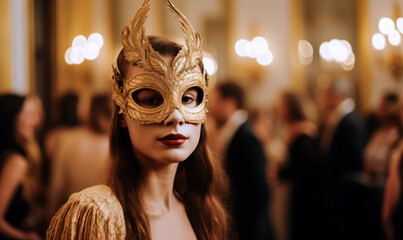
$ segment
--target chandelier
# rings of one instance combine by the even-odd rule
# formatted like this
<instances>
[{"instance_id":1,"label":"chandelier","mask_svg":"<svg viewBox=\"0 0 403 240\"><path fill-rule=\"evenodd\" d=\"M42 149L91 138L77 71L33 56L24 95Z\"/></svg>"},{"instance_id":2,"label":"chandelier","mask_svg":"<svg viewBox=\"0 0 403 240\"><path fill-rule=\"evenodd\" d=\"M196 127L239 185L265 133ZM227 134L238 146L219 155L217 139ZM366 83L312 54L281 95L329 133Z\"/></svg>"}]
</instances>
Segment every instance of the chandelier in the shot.
<instances>
[{"instance_id":1,"label":"chandelier","mask_svg":"<svg viewBox=\"0 0 403 240\"><path fill-rule=\"evenodd\" d=\"M401 78L403 74L403 58L401 55L401 50L400 48L402 39L401 34L403 34L403 19L400 15L400 6L397 1L395 1L393 11L394 18L383 17L379 21L378 26L379 32L372 35L372 45L375 50L379 52L384 52L385 57L378 59L378 63L386 68L394 79L397 80Z\"/></svg>"}]
</instances>

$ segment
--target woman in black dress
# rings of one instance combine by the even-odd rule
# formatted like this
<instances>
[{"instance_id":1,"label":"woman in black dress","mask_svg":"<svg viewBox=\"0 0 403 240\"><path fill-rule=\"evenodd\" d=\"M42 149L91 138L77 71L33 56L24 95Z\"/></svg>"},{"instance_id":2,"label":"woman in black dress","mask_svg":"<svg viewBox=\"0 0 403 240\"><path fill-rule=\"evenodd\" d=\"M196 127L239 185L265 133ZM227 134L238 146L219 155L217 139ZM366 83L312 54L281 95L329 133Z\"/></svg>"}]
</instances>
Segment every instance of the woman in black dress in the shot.
<instances>
[{"instance_id":1,"label":"woman in black dress","mask_svg":"<svg viewBox=\"0 0 403 240\"><path fill-rule=\"evenodd\" d=\"M396 147L392 150L390 159L389 170L386 184L385 189L383 205L382 217L385 233L388 240L399 239L403 239L403 231L402 227L403 221L403 200L402 196L403 176L403 139L400 135L400 140ZM400 114L401 125L403 125L403 108L400 108L401 116Z\"/></svg>"},{"instance_id":2,"label":"woman in black dress","mask_svg":"<svg viewBox=\"0 0 403 240\"><path fill-rule=\"evenodd\" d=\"M289 239L315 239L314 233L316 232L314 221L316 213L315 207L316 195L316 174L317 134L318 130L315 124L307 119L307 117L303 109L302 102L296 94L290 92L286 92L281 95L276 107L276 114L284 123L286 127L285 141L288 151L288 159L286 165L279 169L279 178L285 180L290 180L292 184L292 189L290 201L289 220Z\"/></svg>"},{"instance_id":3,"label":"woman in black dress","mask_svg":"<svg viewBox=\"0 0 403 240\"><path fill-rule=\"evenodd\" d=\"M23 195L23 184L28 168L28 159L25 151L22 146L24 142L34 137L36 123L35 114L36 104L34 98L27 98L10 94L0 96L0 239L40 239L36 233L32 232L25 232L22 230L23 222L29 211L29 207L27 202Z\"/></svg>"}]
</instances>

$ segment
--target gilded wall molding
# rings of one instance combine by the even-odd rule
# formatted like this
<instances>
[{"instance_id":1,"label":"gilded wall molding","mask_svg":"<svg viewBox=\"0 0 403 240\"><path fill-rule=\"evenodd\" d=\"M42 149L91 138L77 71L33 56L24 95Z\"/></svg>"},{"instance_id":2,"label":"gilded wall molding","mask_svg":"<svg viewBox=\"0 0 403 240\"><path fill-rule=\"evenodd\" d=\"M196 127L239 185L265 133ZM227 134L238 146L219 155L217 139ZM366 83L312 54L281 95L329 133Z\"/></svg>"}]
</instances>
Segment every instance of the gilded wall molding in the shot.
<instances>
[{"instance_id":1,"label":"gilded wall molding","mask_svg":"<svg viewBox=\"0 0 403 240\"><path fill-rule=\"evenodd\" d=\"M357 53L358 75L358 83L360 106L359 110L363 113L367 113L370 109L370 99L372 86L371 81L371 75L370 68L371 70L370 57L370 50L371 48L369 38L370 40L370 32L369 19L370 21L369 12L369 5L368 0L358 0L357 21L358 21L358 49Z\"/></svg>"},{"instance_id":2,"label":"gilded wall molding","mask_svg":"<svg viewBox=\"0 0 403 240\"><path fill-rule=\"evenodd\" d=\"M11 64L10 51L11 47L10 40L11 42L10 35L11 37L10 26L10 0L2 0L0 3L0 27L1 31L0 40L0 52L3 54L0 54L0 92L7 92L11 90Z\"/></svg>"}]
</instances>

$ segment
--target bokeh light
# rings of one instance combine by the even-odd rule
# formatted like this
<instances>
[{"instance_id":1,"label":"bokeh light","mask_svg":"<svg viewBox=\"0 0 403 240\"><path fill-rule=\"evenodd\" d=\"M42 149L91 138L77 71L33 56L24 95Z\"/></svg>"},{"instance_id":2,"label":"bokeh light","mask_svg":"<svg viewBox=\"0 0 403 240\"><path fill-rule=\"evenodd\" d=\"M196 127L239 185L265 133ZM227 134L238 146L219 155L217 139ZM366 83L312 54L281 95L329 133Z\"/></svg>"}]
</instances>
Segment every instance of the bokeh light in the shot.
<instances>
[{"instance_id":1,"label":"bokeh light","mask_svg":"<svg viewBox=\"0 0 403 240\"><path fill-rule=\"evenodd\" d=\"M340 64L343 69L347 71L349 71L353 69L355 64L355 56L353 52L353 50L350 43L346 40L332 39L331 41L322 43L319 50L320 51L320 55L325 61L330 62L335 61Z\"/></svg>"},{"instance_id":2,"label":"bokeh light","mask_svg":"<svg viewBox=\"0 0 403 240\"><path fill-rule=\"evenodd\" d=\"M313 48L310 42L306 40L299 40L298 47L298 52L299 60L303 65L307 65L311 63L313 59Z\"/></svg>"},{"instance_id":3,"label":"bokeh light","mask_svg":"<svg viewBox=\"0 0 403 240\"><path fill-rule=\"evenodd\" d=\"M348 51L347 49L340 40L336 39L334 39L329 42L329 51L333 59L340 63L345 61L348 57Z\"/></svg>"},{"instance_id":4,"label":"bokeh light","mask_svg":"<svg viewBox=\"0 0 403 240\"><path fill-rule=\"evenodd\" d=\"M95 43L98 47L99 49L102 48L104 41L102 35L101 35L98 33L94 33L90 35L88 39L88 43L92 43L91 42Z\"/></svg>"},{"instance_id":5,"label":"bokeh light","mask_svg":"<svg viewBox=\"0 0 403 240\"><path fill-rule=\"evenodd\" d=\"M265 65L263 66L269 65L272 63L273 59L273 55L269 48L269 45L266 39L260 36L257 36L250 41L243 39L238 40L235 45L235 51L238 56L243 57L249 57L255 59L261 65Z\"/></svg>"},{"instance_id":6,"label":"bokeh light","mask_svg":"<svg viewBox=\"0 0 403 240\"><path fill-rule=\"evenodd\" d=\"M269 50L265 52L259 55L258 55L256 59L259 64L264 66L269 65L273 62L273 55L271 51Z\"/></svg>"},{"instance_id":7,"label":"bokeh light","mask_svg":"<svg viewBox=\"0 0 403 240\"><path fill-rule=\"evenodd\" d=\"M348 41L344 40L341 40L341 43L346 47L348 55L350 55L352 53L352 49L351 45Z\"/></svg>"},{"instance_id":8,"label":"bokeh light","mask_svg":"<svg viewBox=\"0 0 403 240\"><path fill-rule=\"evenodd\" d=\"M84 48L87 43L87 39L82 35L79 35L77 36L73 39L72 46L73 47L79 46L83 48Z\"/></svg>"},{"instance_id":9,"label":"bokeh light","mask_svg":"<svg viewBox=\"0 0 403 240\"><path fill-rule=\"evenodd\" d=\"M329 47L329 42L323 42L320 46L319 53L320 51L320 56L326 61L332 61L333 59L333 58L330 52Z\"/></svg>"},{"instance_id":10,"label":"bokeh light","mask_svg":"<svg viewBox=\"0 0 403 240\"><path fill-rule=\"evenodd\" d=\"M386 41L384 35L380 34L381 33L377 33L373 35L372 39L372 43L373 47L377 50L381 50L385 48L386 44Z\"/></svg>"},{"instance_id":11,"label":"bokeh light","mask_svg":"<svg viewBox=\"0 0 403 240\"><path fill-rule=\"evenodd\" d=\"M388 35L388 40L391 45L395 46L399 45L401 41L401 37L399 32L396 30L391 31Z\"/></svg>"},{"instance_id":12,"label":"bokeh light","mask_svg":"<svg viewBox=\"0 0 403 240\"><path fill-rule=\"evenodd\" d=\"M211 53L207 52L203 52L203 65L205 69L209 75L213 75L217 72L218 68L218 65L215 59Z\"/></svg>"},{"instance_id":13,"label":"bokeh light","mask_svg":"<svg viewBox=\"0 0 403 240\"><path fill-rule=\"evenodd\" d=\"M84 54L85 58L89 60L93 60L97 58L99 54L99 49L98 45L94 42L89 42L84 48Z\"/></svg>"},{"instance_id":14,"label":"bokeh light","mask_svg":"<svg viewBox=\"0 0 403 240\"><path fill-rule=\"evenodd\" d=\"M80 46L73 46L72 48L70 57L73 63L78 64L82 63L83 62L85 58L83 48Z\"/></svg>"},{"instance_id":15,"label":"bokeh light","mask_svg":"<svg viewBox=\"0 0 403 240\"><path fill-rule=\"evenodd\" d=\"M403 17L402 19L401 17L397 19L396 24L397 28L401 34L402 32L403 34Z\"/></svg>"},{"instance_id":16,"label":"bokeh light","mask_svg":"<svg viewBox=\"0 0 403 240\"><path fill-rule=\"evenodd\" d=\"M65 53L65 60L69 65L73 64L73 61L71 59L71 53L72 47L71 47L67 49Z\"/></svg>"},{"instance_id":17,"label":"bokeh light","mask_svg":"<svg viewBox=\"0 0 403 240\"><path fill-rule=\"evenodd\" d=\"M301 56L305 57L309 57L313 55L313 48L311 44L306 40L299 40L298 47L298 52Z\"/></svg>"},{"instance_id":18,"label":"bokeh light","mask_svg":"<svg viewBox=\"0 0 403 240\"><path fill-rule=\"evenodd\" d=\"M265 52L268 51L269 47L267 40L260 36L253 38L252 43L251 41L253 51L257 54L255 55L260 55L260 54Z\"/></svg>"},{"instance_id":19,"label":"bokeh light","mask_svg":"<svg viewBox=\"0 0 403 240\"><path fill-rule=\"evenodd\" d=\"M394 29L395 31L395 25L392 19L384 17L382 18L381 18L379 22L378 27L381 33L387 35L393 31Z\"/></svg>"},{"instance_id":20,"label":"bokeh light","mask_svg":"<svg viewBox=\"0 0 403 240\"><path fill-rule=\"evenodd\" d=\"M65 53L65 59L66 63L71 64L81 64L85 59L89 60L93 60L97 58L104 43L103 37L98 33L94 33L89 36L88 41L83 35L79 35L74 38L72 42L72 46L67 49Z\"/></svg>"},{"instance_id":21,"label":"bokeh light","mask_svg":"<svg viewBox=\"0 0 403 240\"><path fill-rule=\"evenodd\" d=\"M251 49L250 49L251 47L249 41L248 41L244 39L241 39L236 42L235 47L236 54L242 57L244 57L248 56L249 53Z\"/></svg>"}]
</instances>

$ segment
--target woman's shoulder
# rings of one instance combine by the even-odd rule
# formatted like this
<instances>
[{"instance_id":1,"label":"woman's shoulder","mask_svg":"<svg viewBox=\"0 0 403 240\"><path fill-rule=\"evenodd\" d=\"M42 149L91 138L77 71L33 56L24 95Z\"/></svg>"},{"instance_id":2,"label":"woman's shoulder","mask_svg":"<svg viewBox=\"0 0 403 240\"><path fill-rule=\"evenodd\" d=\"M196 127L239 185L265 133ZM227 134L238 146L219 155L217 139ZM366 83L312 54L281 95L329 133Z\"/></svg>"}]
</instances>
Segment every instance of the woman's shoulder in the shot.
<instances>
[{"instance_id":1,"label":"woman's shoulder","mask_svg":"<svg viewBox=\"0 0 403 240\"><path fill-rule=\"evenodd\" d=\"M122 206L110 188L105 185L97 185L86 189L71 195L67 203L62 206L53 218L51 223L47 231L47 239L77 239L125 239L125 223Z\"/></svg>"},{"instance_id":2,"label":"woman's shoulder","mask_svg":"<svg viewBox=\"0 0 403 240\"><path fill-rule=\"evenodd\" d=\"M67 202L75 202L79 205L92 205L102 211L111 209L118 210L123 213L123 211L120 203L109 186L100 184L102 185L96 185L85 189L77 193L72 194Z\"/></svg>"},{"instance_id":3,"label":"woman's shoulder","mask_svg":"<svg viewBox=\"0 0 403 240\"><path fill-rule=\"evenodd\" d=\"M9 158L10 155L19 155L23 157L24 158L26 158L26 153L24 149L19 144L15 143L7 143L1 146L0 147L0 162L4 162L5 160Z\"/></svg>"}]
</instances>

